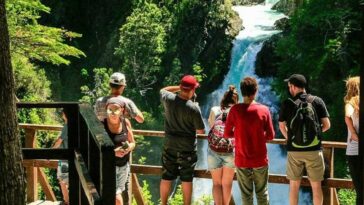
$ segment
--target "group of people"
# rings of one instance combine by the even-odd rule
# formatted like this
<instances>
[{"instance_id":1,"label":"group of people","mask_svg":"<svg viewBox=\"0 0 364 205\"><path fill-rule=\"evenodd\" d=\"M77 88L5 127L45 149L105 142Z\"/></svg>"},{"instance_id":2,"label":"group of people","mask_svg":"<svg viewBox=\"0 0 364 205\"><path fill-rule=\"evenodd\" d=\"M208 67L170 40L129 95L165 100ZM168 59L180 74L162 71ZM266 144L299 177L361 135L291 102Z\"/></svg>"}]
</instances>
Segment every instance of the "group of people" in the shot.
<instances>
[{"instance_id":1,"label":"group of people","mask_svg":"<svg viewBox=\"0 0 364 205\"><path fill-rule=\"evenodd\" d=\"M269 108L255 101L258 90L258 83L254 77L245 77L240 84L240 88L243 99L243 103L238 103L238 94L234 86L229 86L222 99L220 106L212 107L208 121L210 128L208 135L208 147L207 156L208 168L211 174L213 182L213 188L212 192L215 204L226 205L230 203L233 177L236 172L241 193L243 204L253 204L254 191L258 205L269 204L268 187L268 159L266 143L276 137ZM307 82L305 77L300 74L292 74L286 81L290 97L282 102L279 114L279 129L287 143L287 177L290 181L289 188L289 201L290 205L298 204L298 195L302 176L306 172L312 188L314 205L323 205L323 195L321 183L324 179L325 168L321 145L322 133L330 129L329 113L324 102L320 97L306 93ZM192 76L187 75L182 78L179 86L168 86L160 90L160 96L165 112L165 141L163 147L162 162L163 171L160 186L161 205L167 204L172 181L179 176L182 183L184 205L191 204L193 171L197 160L196 147L196 134L204 134L204 126L201 113L197 103L191 100L199 86L198 81ZM350 172L357 195L356 201L357 205L362 202L363 189L361 190L362 179L358 154L359 128L359 97L360 77L351 77L346 80L347 92L344 99L345 105L345 122L348 128L347 147L346 153Z\"/></svg>"},{"instance_id":2,"label":"group of people","mask_svg":"<svg viewBox=\"0 0 364 205\"><path fill-rule=\"evenodd\" d=\"M207 158L208 166L213 182L212 194L216 205L226 205L230 203L233 177L236 173L241 193L243 204L253 204L254 191L259 205L269 204L268 187L268 157L266 143L276 137L269 108L255 100L259 90L257 80L253 77L245 77L240 84L240 88L243 101L239 104L239 95L235 87L231 85L225 93L219 106L212 107L208 121L209 125ZM291 97L282 102L279 114L279 129L287 141L287 177L290 181L289 201L291 205L298 204L298 194L301 180L305 169L313 191L313 204L318 205L323 203L323 196L320 182L324 179L325 166L321 147L322 133L330 128L329 114L323 100L319 97L306 93L307 82L305 76L298 74L292 74L286 81ZM182 183L183 200L185 205L191 204L192 198L192 185L194 170L197 160L196 134L205 134L205 127L199 106L193 99L199 83L193 75L186 75L181 80L179 85L163 87L160 91L160 97L165 113L165 136L161 158L162 166L162 173L160 185L160 197L162 205L167 205L173 181L178 177ZM103 123L107 133L115 144L116 190L116 205L121 205L129 200L127 195L121 195L128 185L130 169L129 164L130 153L135 147L135 142L129 118L133 118L141 124L144 120L143 115L132 100L122 96L126 83L125 76L121 73L113 73L110 78L110 95L97 99L95 106L95 112L98 118ZM345 103L345 122L348 128L348 138L347 157L350 171L357 194L357 205L362 200L361 179L358 164L359 117L359 89L360 81L359 77L351 77L346 82L347 93L344 99ZM60 182L63 178L59 175Z\"/></svg>"}]
</instances>

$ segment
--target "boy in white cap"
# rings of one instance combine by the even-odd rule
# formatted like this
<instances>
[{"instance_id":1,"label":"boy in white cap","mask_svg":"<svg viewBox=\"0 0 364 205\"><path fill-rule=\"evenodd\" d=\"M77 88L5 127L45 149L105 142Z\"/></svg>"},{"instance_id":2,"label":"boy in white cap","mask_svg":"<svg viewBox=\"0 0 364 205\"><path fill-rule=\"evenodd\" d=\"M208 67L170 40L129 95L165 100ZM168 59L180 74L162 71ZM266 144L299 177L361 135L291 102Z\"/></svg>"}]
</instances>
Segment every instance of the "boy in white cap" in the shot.
<instances>
[{"instance_id":1,"label":"boy in white cap","mask_svg":"<svg viewBox=\"0 0 364 205\"><path fill-rule=\"evenodd\" d=\"M144 122L144 118L142 113L141 112L136 106L134 102L128 98L121 96L126 86L126 82L125 75L119 72L114 72L110 77L109 81L110 91L110 95L102 97L101 97L97 99L94 107L95 113L100 121L103 122L107 117L107 109L106 111L107 101L111 98L116 97L120 99L120 101L126 102L125 103L125 111L123 115L124 116L130 116L130 117L135 119L138 123L142 123ZM125 186L125 190L122 194L123 196L124 204L128 204L129 202L129 197L127 192L129 181L129 177L127 177L126 185Z\"/></svg>"},{"instance_id":2,"label":"boy in white cap","mask_svg":"<svg viewBox=\"0 0 364 205\"><path fill-rule=\"evenodd\" d=\"M122 100L126 102L126 116L130 116L130 117L135 119L138 123L143 123L144 119L143 115L140 111L136 106L134 102L128 98L121 96L126 86L126 82L125 75L119 72L114 72L110 77L109 84L111 91L109 96L99 97L96 101L94 109L97 116L100 121L105 121L103 120L107 117L106 110L106 103L109 98L114 97L118 97L122 98Z\"/></svg>"}]
</instances>

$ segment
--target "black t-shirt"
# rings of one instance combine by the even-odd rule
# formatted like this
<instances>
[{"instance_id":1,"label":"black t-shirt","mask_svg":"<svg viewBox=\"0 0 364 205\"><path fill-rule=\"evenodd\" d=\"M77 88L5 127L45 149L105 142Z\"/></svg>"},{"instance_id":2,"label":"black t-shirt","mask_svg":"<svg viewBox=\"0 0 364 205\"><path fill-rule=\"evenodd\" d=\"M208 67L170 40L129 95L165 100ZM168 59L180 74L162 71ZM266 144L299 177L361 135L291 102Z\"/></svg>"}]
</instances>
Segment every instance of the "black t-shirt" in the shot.
<instances>
[{"instance_id":1,"label":"black t-shirt","mask_svg":"<svg viewBox=\"0 0 364 205\"><path fill-rule=\"evenodd\" d=\"M188 152L196 150L196 130L204 129L204 125L201 114L199 106L195 103L190 100L184 100L174 93L165 90L161 90L160 94L162 103L164 107L165 113L165 135L164 148L171 149L178 151L186 151Z\"/></svg>"},{"instance_id":2,"label":"black t-shirt","mask_svg":"<svg viewBox=\"0 0 364 205\"><path fill-rule=\"evenodd\" d=\"M288 99L283 102L279 113L279 122L285 122L288 124L290 123L295 114L295 105L293 101L297 100L299 98L303 100L308 96L314 97L312 104L314 108L317 115L318 119L329 117L329 114L327 110L326 106L324 102L320 97L309 95L305 93L300 93L290 100ZM292 146L292 142L290 136L290 131L288 130L287 151L311 151L320 150L321 148L321 136L319 136L320 138L320 142L317 146L301 149L303 148L296 148ZM321 125L321 120L320 123Z\"/></svg>"},{"instance_id":3,"label":"black t-shirt","mask_svg":"<svg viewBox=\"0 0 364 205\"><path fill-rule=\"evenodd\" d=\"M123 127L121 132L116 134L111 132L108 127L107 124L107 119L105 119L104 122L104 126L106 131L113 142L115 146L115 148L118 147L122 146L122 143L127 141L128 139L128 129L125 122L125 119L123 119L121 124L122 124ZM130 155L130 151L129 153L122 157L116 157L115 155L115 165L121 167L127 164L127 162L129 162Z\"/></svg>"}]
</instances>

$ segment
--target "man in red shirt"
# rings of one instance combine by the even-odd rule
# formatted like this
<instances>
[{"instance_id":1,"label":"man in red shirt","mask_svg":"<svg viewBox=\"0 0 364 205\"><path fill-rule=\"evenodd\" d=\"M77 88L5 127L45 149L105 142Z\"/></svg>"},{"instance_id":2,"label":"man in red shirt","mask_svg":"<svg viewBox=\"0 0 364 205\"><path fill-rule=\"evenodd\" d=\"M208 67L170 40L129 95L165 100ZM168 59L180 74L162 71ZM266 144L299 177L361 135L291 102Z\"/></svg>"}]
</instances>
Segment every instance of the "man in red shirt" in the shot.
<instances>
[{"instance_id":1,"label":"man in red shirt","mask_svg":"<svg viewBox=\"0 0 364 205\"><path fill-rule=\"evenodd\" d=\"M268 107L256 102L255 99L258 89L258 85L256 79L251 77L246 77L241 81L240 86L243 99L243 103L236 104L231 109L228 115L225 127L224 138L235 137L235 162L237 175L243 201L243 204L253 204L253 188L254 186L258 205L265 205L269 204L268 189L268 160L266 142L273 139L275 134L271 117L270 112Z\"/></svg>"}]
</instances>

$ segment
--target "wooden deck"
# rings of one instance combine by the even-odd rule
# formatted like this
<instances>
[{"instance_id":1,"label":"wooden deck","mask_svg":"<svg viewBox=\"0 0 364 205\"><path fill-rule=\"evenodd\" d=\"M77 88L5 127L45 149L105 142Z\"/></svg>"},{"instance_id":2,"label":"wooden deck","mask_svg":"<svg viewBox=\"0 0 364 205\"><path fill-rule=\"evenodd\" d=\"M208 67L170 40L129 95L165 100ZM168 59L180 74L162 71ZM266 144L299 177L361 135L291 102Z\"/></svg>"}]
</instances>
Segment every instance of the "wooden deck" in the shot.
<instances>
[{"instance_id":1,"label":"wooden deck","mask_svg":"<svg viewBox=\"0 0 364 205\"><path fill-rule=\"evenodd\" d=\"M48 201L38 200L33 202L29 204L26 205L60 205L63 203L58 201L52 202L54 201Z\"/></svg>"}]
</instances>

